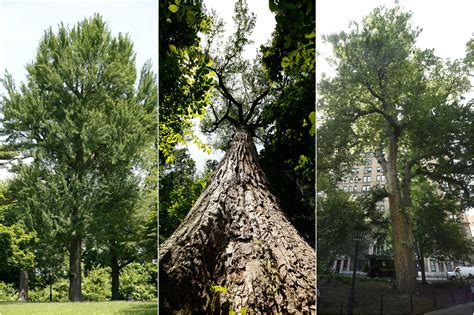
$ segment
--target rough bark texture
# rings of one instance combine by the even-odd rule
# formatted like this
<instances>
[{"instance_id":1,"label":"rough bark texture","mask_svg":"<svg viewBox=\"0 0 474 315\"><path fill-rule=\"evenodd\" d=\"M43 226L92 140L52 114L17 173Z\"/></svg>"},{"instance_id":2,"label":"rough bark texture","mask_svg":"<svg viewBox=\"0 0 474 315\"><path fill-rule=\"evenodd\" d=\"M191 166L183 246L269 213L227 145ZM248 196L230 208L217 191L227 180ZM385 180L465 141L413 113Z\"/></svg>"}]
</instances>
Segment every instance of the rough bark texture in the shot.
<instances>
[{"instance_id":1,"label":"rough bark texture","mask_svg":"<svg viewBox=\"0 0 474 315\"><path fill-rule=\"evenodd\" d=\"M29 278L28 271L26 270L21 270L20 273L20 279L19 290L18 301L27 301L28 299L28 286Z\"/></svg>"},{"instance_id":2,"label":"rough bark texture","mask_svg":"<svg viewBox=\"0 0 474 315\"><path fill-rule=\"evenodd\" d=\"M83 301L82 289L81 266L82 238L78 235L77 235L72 238L70 245L70 251L69 270L70 274L69 297L69 301Z\"/></svg>"},{"instance_id":3,"label":"rough bark texture","mask_svg":"<svg viewBox=\"0 0 474 315\"><path fill-rule=\"evenodd\" d=\"M404 205L400 188L400 184L398 179L396 166L398 151L397 139L394 136L389 143L388 157L384 169L387 181L386 188L389 197L390 215L392 224L393 242L393 250L394 262L396 273L396 284L398 291L406 293L413 293L416 289L416 273L414 251L414 241L412 221Z\"/></svg>"},{"instance_id":4,"label":"rough bark texture","mask_svg":"<svg viewBox=\"0 0 474 315\"><path fill-rule=\"evenodd\" d=\"M259 165L257 153L250 133L242 126L235 133L230 147L205 189L183 222L175 232L160 248L159 287L160 312L168 314L227 313L231 308L239 313L243 307L252 314L314 314L316 301L315 272L315 252L302 238L288 220L282 211L276 198L271 194L267 180ZM225 287L228 291L220 293L211 290L211 285Z\"/></svg>"}]
</instances>

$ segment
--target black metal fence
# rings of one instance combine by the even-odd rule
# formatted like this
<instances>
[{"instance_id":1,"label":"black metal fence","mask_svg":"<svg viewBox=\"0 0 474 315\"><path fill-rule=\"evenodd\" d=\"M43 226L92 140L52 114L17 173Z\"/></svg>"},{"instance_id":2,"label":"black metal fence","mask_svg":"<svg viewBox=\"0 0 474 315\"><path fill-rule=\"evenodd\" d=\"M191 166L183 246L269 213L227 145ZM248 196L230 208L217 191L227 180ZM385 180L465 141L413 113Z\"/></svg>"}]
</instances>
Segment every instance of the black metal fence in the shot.
<instances>
[{"instance_id":1,"label":"black metal fence","mask_svg":"<svg viewBox=\"0 0 474 315\"><path fill-rule=\"evenodd\" d=\"M388 295L373 296L372 300L359 303L356 298L354 308L354 314L422 314L429 311L464 303L474 301L474 296L471 292L471 288L466 286L461 288L433 288L430 293L425 290L422 294L415 294L395 297ZM322 314L340 314L342 315L347 313L347 298L343 297L342 301L329 303L323 301L319 307L318 311L318 315Z\"/></svg>"}]
</instances>

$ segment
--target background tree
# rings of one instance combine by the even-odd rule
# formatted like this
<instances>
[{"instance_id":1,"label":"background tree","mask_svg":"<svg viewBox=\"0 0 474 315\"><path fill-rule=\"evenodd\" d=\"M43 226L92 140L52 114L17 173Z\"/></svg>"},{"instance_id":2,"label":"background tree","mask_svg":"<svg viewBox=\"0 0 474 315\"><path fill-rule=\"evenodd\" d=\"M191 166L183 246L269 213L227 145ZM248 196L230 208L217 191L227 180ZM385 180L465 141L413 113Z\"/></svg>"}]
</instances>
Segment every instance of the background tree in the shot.
<instances>
[{"instance_id":1,"label":"background tree","mask_svg":"<svg viewBox=\"0 0 474 315\"><path fill-rule=\"evenodd\" d=\"M357 140L352 150L359 151L374 151L387 179L386 189L389 197L397 288L403 292L415 291L416 279L414 252L413 224L408 211L411 202L410 187L412 179L417 175L428 176L451 187L466 187L466 182L469 178L465 155L473 138L462 138L471 128L467 120L473 115L471 110L459 102L460 97L469 87L466 72L459 61L445 62L435 56L432 50L421 50L414 45L421 30L412 28L410 24L411 14L402 12L397 7L392 9L377 8L366 17L361 25L353 23L349 32L343 32L325 37L334 47L336 74L335 78L322 78L320 86L320 107L323 112L326 126L337 127L335 121L344 121L348 129L335 128L331 134L344 131L348 136L335 136L344 140L349 136Z\"/></svg>"},{"instance_id":2,"label":"background tree","mask_svg":"<svg viewBox=\"0 0 474 315\"><path fill-rule=\"evenodd\" d=\"M314 41L315 29L315 12L314 1L300 1L296 3L289 1L270 2L270 10L275 13L276 25L270 43L261 47L263 64L271 80L279 89L280 93L276 99L265 106L263 116L264 122L274 122L266 127L264 132L260 133L264 148L260 153L260 161L263 169L272 187L272 191L279 199L282 207L292 223L310 245L315 246L315 140L310 115L314 123L315 102L315 45Z\"/></svg>"},{"instance_id":3,"label":"background tree","mask_svg":"<svg viewBox=\"0 0 474 315\"><path fill-rule=\"evenodd\" d=\"M3 279L10 280L8 274L20 275L18 301L24 301L28 300L28 270L31 270L35 263L35 253L33 250L37 234L27 228L20 211L15 205L15 201L8 196L8 185L5 183L0 183L0 241L1 245L0 254L0 275Z\"/></svg>"},{"instance_id":4,"label":"background tree","mask_svg":"<svg viewBox=\"0 0 474 315\"><path fill-rule=\"evenodd\" d=\"M414 226L414 233L417 246L417 252L421 267L422 283L427 283L426 280L424 264L424 258L429 257L438 257L442 259L446 257L452 260L465 260L473 251L473 245L472 240L466 237L459 217L464 210L460 205L459 201L452 199L448 195L442 196L430 182L418 180L413 188L413 201L412 206Z\"/></svg>"},{"instance_id":5,"label":"background tree","mask_svg":"<svg viewBox=\"0 0 474 315\"><path fill-rule=\"evenodd\" d=\"M103 170L110 172L129 171L134 167L144 147L150 144L153 129L155 104L150 101L155 96L147 94L151 73L145 65L138 80L132 42L128 37L121 34L114 38L100 16L96 15L69 28L61 24L56 34L50 27L40 42L36 57L27 67L27 81L17 90L11 77L7 74L3 82L8 95L2 99L5 128L11 133L10 142L23 144L23 149L35 159L30 165L21 165L18 172L19 182L23 184L18 192L26 198L18 199L24 209L30 213L34 221L42 220L66 243L69 252L70 292L69 297L71 301L82 300L81 285L81 257L83 240L88 231L90 221L107 192L107 177ZM110 215L119 214L111 210Z\"/></svg>"}]
</instances>

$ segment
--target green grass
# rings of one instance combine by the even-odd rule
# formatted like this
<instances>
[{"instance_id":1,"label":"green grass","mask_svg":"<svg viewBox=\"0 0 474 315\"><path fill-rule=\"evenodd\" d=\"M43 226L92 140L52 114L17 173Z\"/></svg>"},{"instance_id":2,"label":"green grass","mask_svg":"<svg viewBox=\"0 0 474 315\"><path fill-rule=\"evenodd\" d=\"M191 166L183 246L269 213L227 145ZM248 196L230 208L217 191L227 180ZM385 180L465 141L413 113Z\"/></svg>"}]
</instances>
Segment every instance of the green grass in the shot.
<instances>
[{"instance_id":1,"label":"green grass","mask_svg":"<svg viewBox=\"0 0 474 315\"><path fill-rule=\"evenodd\" d=\"M106 314L129 315L157 315L157 304L152 302L134 302L119 301L115 302L92 302L62 303L57 302L53 303L30 303L0 302L0 315L29 315L33 314L62 315L99 315Z\"/></svg>"}]
</instances>

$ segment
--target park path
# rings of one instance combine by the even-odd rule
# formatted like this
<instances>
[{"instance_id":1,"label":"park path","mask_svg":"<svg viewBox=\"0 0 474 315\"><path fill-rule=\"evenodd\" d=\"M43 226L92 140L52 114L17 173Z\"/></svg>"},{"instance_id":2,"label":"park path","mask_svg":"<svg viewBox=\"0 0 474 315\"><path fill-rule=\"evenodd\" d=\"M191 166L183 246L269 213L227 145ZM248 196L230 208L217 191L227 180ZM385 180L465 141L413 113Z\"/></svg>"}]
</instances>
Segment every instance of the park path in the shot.
<instances>
[{"instance_id":1,"label":"park path","mask_svg":"<svg viewBox=\"0 0 474 315\"><path fill-rule=\"evenodd\" d=\"M427 315L469 315L474 314L474 302L470 302L470 303L461 304L446 308L426 313L424 314Z\"/></svg>"}]
</instances>

